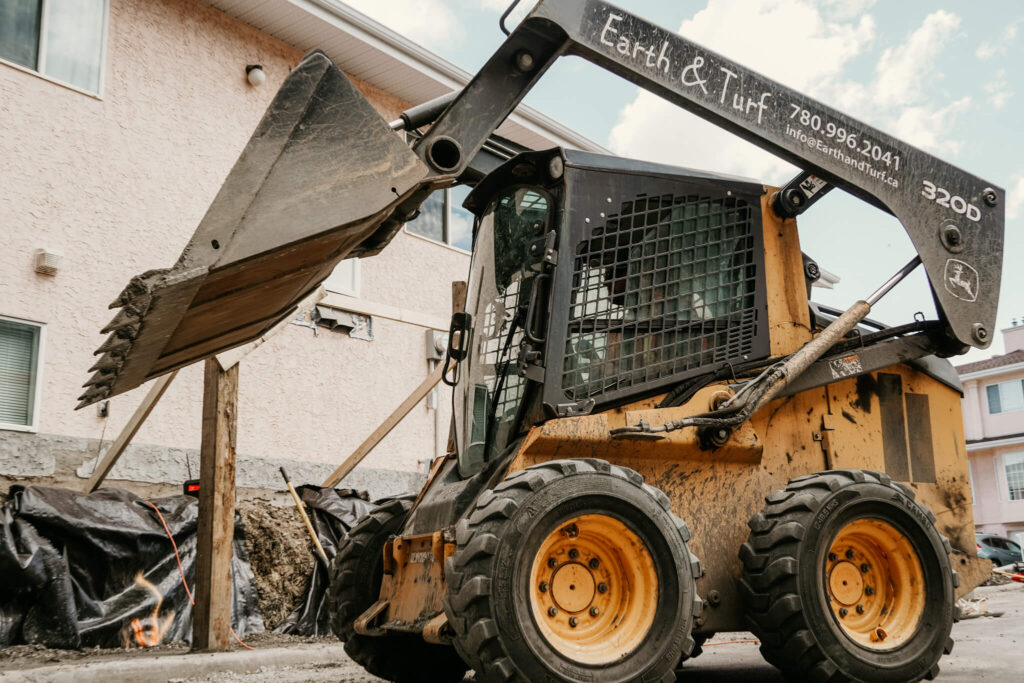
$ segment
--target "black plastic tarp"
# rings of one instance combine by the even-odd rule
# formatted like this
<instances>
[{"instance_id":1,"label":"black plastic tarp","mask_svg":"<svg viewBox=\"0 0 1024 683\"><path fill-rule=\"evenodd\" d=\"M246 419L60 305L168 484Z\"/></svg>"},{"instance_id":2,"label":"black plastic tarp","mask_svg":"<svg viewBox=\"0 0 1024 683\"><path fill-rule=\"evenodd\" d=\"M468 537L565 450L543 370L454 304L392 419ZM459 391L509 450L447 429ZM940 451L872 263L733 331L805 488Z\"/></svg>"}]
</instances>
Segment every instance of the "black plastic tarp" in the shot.
<instances>
[{"instance_id":1,"label":"black plastic tarp","mask_svg":"<svg viewBox=\"0 0 1024 683\"><path fill-rule=\"evenodd\" d=\"M306 506L311 522L328 558L332 561L348 532L362 516L371 511L374 506L367 502L365 493L358 493L350 489L333 489L306 485L296 489ZM275 632L307 636L324 636L332 634L327 600L328 572L319 560L314 565L309 584L301 605L276 628Z\"/></svg>"},{"instance_id":2,"label":"black plastic tarp","mask_svg":"<svg viewBox=\"0 0 1024 683\"><path fill-rule=\"evenodd\" d=\"M170 539L154 509L142 499L124 490L103 489L91 494L53 487L13 487L0 512L0 647L22 643L37 643L56 648L144 646L179 641L191 642L192 609ZM234 540L232 626L239 637L264 631L241 525L236 514ZM149 500L160 512L175 541L189 588L194 588L198 500L184 495Z\"/></svg>"}]
</instances>

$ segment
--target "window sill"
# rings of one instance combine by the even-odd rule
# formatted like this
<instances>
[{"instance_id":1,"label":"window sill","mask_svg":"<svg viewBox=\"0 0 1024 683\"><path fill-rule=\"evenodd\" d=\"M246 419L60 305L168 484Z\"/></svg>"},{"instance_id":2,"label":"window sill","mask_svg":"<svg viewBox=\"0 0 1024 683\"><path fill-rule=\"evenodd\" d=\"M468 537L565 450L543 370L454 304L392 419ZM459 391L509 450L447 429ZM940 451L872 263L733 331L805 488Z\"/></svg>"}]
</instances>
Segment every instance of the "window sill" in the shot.
<instances>
[{"instance_id":1,"label":"window sill","mask_svg":"<svg viewBox=\"0 0 1024 683\"><path fill-rule=\"evenodd\" d=\"M448 329L450 321L414 310L396 307L336 293L329 291L326 297L321 301L320 305L360 314L382 318L427 328L444 331Z\"/></svg>"},{"instance_id":2,"label":"window sill","mask_svg":"<svg viewBox=\"0 0 1024 683\"><path fill-rule=\"evenodd\" d=\"M42 73L19 64L0 58L0 64L7 66L11 68L64 88L103 102L103 95L92 92Z\"/></svg>"},{"instance_id":3,"label":"window sill","mask_svg":"<svg viewBox=\"0 0 1024 683\"><path fill-rule=\"evenodd\" d=\"M0 431L12 431L30 433L37 433L38 429L37 426L31 425L21 425L4 423L0 422Z\"/></svg>"}]
</instances>

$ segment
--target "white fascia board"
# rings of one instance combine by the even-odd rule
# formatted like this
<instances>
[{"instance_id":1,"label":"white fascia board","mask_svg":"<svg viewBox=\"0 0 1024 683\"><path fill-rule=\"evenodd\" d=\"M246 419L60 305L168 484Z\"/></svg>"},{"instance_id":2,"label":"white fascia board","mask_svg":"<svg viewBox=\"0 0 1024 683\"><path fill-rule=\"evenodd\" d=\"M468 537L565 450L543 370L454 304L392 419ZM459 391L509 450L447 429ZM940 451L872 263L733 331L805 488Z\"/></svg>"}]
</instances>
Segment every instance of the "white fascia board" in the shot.
<instances>
[{"instance_id":1,"label":"white fascia board","mask_svg":"<svg viewBox=\"0 0 1024 683\"><path fill-rule=\"evenodd\" d=\"M987 378L1005 374L1024 371L1024 362L1003 366L959 375L962 382L967 381Z\"/></svg>"},{"instance_id":2,"label":"white fascia board","mask_svg":"<svg viewBox=\"0 0 1024 683\"><path fill-rule=\"evenodd\" d=\"M970 452L990 449L999 447L1019 445L1024 444L1024 435L1015 437L974 443L967 443L966 450Z\"/></svg>"},{"instance_id":3,"label":"white fascia board","mask_svg":"<svg viewBox=\"0 0 1024 683\"><path fill-rule=\"evenodd\" d=\"M275 37L292 22L275 19L275 8L293 8L316 18L347 39L361 43L417 77L419 97L402 97L414 105L463 87L471 80L471 74L345 4L339 0L269 0L257 8L263 20L256 19L256 9L233 0L205 0L210 4ZM521 103L499 129L500 134L528 147L540 148L556 145L600 153L609 153L607 149L534 109ZM386 83L371 80L372 84L391 93ZM295 45L308 51L318 45ZM347 70L343 62L338 65Z\"/></svg>"}]
</instances>

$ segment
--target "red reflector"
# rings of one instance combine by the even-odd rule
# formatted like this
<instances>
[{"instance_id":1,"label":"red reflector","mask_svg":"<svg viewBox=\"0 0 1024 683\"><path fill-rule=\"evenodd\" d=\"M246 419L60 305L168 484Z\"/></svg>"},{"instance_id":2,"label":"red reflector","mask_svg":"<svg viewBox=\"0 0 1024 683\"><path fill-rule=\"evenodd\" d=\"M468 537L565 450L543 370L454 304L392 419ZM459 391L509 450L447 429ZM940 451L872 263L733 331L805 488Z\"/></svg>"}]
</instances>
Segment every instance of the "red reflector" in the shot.
<instances>
[{"instance_id":1,"label":"red reflector","mask_svg":"<svg viewBox=\"0 0 1024 683\"><path fill-rule=\"evenodd\" d=\"M195 492L199 491L200 487L199 484L191 484L187 485L187 491L190 492Z\"/></svg>"}]
</instances>

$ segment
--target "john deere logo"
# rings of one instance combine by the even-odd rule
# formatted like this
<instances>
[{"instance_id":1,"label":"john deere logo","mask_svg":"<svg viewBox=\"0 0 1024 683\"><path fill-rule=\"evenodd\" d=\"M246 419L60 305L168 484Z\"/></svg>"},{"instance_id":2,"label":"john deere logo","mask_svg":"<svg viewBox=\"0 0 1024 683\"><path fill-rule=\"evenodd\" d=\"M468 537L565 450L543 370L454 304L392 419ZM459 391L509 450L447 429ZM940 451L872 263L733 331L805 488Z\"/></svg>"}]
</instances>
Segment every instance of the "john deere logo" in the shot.
<instances>
[{"instance_id":1,"label":"john deere logo","mask_svg":"<svg viewBox=\"0 0 1024 683\"><path fill-rule=\"evenodd\" d=\"M946 290L956 298L969 302L973 302L977 300L979 285L979 274L971 265L956 259L948 259L945 266L944 281Z\"/></svg>"}]
</instances>

